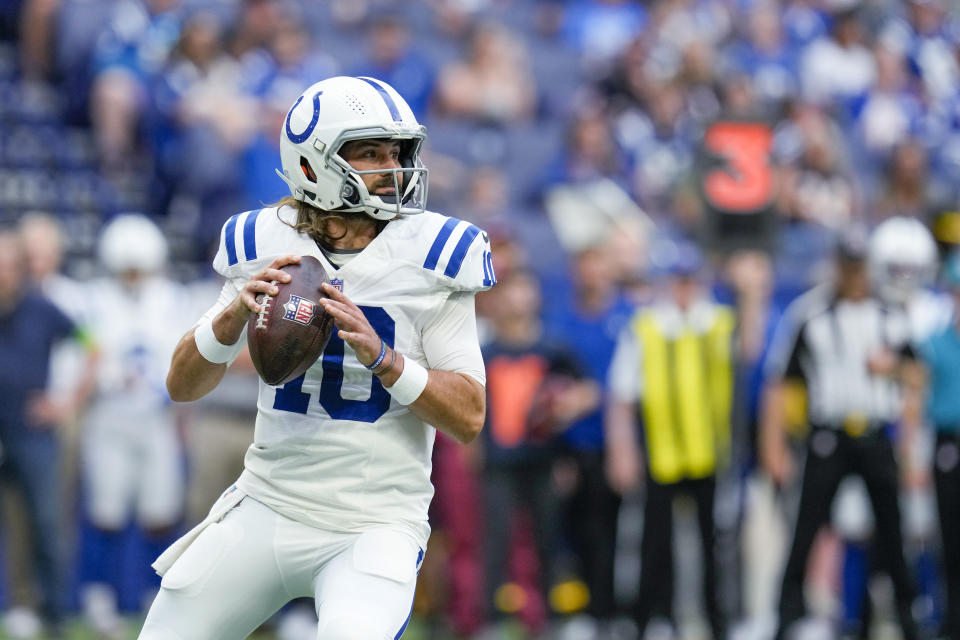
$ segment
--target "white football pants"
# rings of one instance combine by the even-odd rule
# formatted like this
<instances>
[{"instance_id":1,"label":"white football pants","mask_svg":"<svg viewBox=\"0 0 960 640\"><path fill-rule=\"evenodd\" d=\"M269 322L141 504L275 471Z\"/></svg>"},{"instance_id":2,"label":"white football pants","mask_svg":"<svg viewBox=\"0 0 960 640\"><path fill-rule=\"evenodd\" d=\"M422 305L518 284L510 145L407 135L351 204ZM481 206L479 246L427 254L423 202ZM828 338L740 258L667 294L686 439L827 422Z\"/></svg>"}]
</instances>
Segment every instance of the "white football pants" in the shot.
<instances>
[{"instance_id":1,"label":"white football pants","mask_svg":"<svg viewBox=\"0 0 960 640\"><path fill-rule=\"evenodd\" d=\"M82 470L86 485L89 516L94 525L102 529L122 530L135 515L139 525L148 528L164 528L173 526L184 512L185 483L180 442L173 416L168 410L162 409L147 415L141 406L134 409L127 408L122 398L98 401L88 412L82 436Z\"/></svg>"},{"instance_id":2,"label":"white football pants","mask_svg":"<svg viewBox=\"0 0 960 640\"><path fill-rule=\"evenodd\" d=\"M409 619L422 551L409 535L386 526L358 534L330 533L286 518L248 496L223 519L207 527L167 571L140 635L140 640L240 640L245 638L287 602L298 597L314 597L318 618L317 640L394 640L401 636Z\"/></svg>"}]
</instances>

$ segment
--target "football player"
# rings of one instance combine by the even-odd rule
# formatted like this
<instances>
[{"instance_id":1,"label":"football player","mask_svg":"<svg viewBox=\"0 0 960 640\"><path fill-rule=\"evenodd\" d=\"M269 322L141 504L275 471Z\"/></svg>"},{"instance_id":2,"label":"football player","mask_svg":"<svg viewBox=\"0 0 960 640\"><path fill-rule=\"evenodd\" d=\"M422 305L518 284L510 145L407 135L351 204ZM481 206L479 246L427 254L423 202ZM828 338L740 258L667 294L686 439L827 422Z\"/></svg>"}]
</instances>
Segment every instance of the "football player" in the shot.
<instances>
[{"instance_id":1,"label":"football player","mask_svg":"<svg viewBox=\"0 0 960 640\"><path fill-rule=\"evenodd\" d=\"M131 213L117 216L104 228L97 251L108 276L92 281L85 294L90 307L85 313L93 337L101 352L95 391L84 417L80 447L81 471L84 482L86 516L92 526L84 537L81 570L81 600L85 616L101 638L113 638L122 633L122 622L118 614L118 577L126 568L123 557L124 531L133 520L157 551L167 545L182 516L185 493L185 478L181 468L183 453L175 416L163 386L170 356L191 319L182 317L184 289L164 275L169 247L160 229L146 216Z\"/></svg>"},{"instance_id":2,"label":"football player","mask_svg":"<svg viewBox=\"0 0 960 640\"><path fill-rule=\"evenodd\" d=\"M178 344L166 384L175 401L197 400L217 385L229 363L244 346L248 314L261 311L260 296L276 294L275 282L290 281L283 268L308 254L322 262L336 286L325 285L324 309L334 317L337 328L320 359L301 377L276 388L260 383L255 436L239 480L216 502L206 518L153 564L164 580L139 637L144 640L243 639L291 598L315 597L319 639L391 640L401 636L409 619L415 584L429 532L427 509L433 493L430 478L434 426L464 443L476 438L485 415L484 369L476 329L474 294L495 284L487 235L466 222L425 211L428 173L419 160L425 132L402 97L389 85L371 78L336 77L312 85L293 103L281 132L282 175L293 195L274 206L235 215L225 223L213 267L226 278L219 300Z\"/></svg>"}]
</instances>

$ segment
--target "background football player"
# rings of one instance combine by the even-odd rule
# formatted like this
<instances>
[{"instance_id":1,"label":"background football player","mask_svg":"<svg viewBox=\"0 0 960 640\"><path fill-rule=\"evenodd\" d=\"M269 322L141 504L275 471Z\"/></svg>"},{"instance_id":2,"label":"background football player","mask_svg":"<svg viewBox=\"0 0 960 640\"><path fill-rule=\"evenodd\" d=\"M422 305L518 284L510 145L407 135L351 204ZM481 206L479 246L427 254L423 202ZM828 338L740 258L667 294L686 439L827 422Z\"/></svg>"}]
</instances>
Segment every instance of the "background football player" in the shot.
<instances>
[{"instance_id":1,"label":"background football player","mask_svg":"<svg viewBox=\"0 0 960 640\"><path fill-rule=\"evenodd\" d=\"M96 392L84 417L80 450L87 517L93 528L84 535L80 580L84 585L81 595L85 616L101 637L115 637L122 632L122 623L117 613L117 592L125 588L123 574L138 575L124 560L125 530L133 519L158 551L168 544L183 513L185 490L183 453L172 407L163 387L170 356L189 320L183 317L184 288L164 275L169 250L160 228L142 214L120 215L106 226L99 242L99 259L107 271L107 277L92 281L87 288L88 312L92 334L101 351ZM143 596L138 593L133 599L137 607Z\"/></svg>"},{"instance_id":2,"label":"background football player","mask_svg":"<svg viewBox=\"0 0 960 640\"><path fill-rule=\"evenodd\" d=\"M322 357L303 376L277 388L260 383L256 431L239 480L216 502L207 518L154 563L163 580L140 637L145 640L242 639L287 601L299 597L315 597L319 638L368 640L400 637L406 625L429 530L427 510L433 491L429 478L435 426L463 443L474 439L482 427L485 411L483 363L476 333L474 294L495 284L488 239L476 226L424 210L428 176L418 157L426 133L395 89L375 79L336 77L310 86L289 110L281 135L282 175L293 195L273 207L237 214L225 223L214 268L226 278L219 300L177 346L166 385L176 401L196 400L215 387L244 343L244 331L250 312L262 309L256 296L278 292L274 283L291 279L282 269L305 255L317 257L340 288L325 285L324 309L334 317L337 327Z\"/></svg>"}]
</instances>

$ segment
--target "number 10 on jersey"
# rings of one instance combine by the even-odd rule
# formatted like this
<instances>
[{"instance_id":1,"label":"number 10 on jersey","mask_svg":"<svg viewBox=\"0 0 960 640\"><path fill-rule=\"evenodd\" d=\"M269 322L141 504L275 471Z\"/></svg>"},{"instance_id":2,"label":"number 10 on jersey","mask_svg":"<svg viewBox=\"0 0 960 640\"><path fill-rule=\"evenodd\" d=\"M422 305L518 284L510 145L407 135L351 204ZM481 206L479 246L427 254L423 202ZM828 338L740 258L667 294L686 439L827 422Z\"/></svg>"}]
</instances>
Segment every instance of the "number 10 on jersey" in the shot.
<instances>
[{"instance_id":1,"label":"number 10 on jersey","mask_svg":"<svg viewBox=\"0 0 960 640\"><path fill-rule=\"evenodd\" d=\"M369 399L363 400L346 399L342 397L344 370L345 343L334 331L321 359L323 375L318 398L320 404L332 419L374 422L389 409L391 398L377 377L370 374L371 384ZM309 394L301 390L305 378L305 374L276 389L273 409L303 414L307 413L311 399ZM359 306L372 327L388 346L393 348L395 339L395 322L382 307Z\"/></svg>"}]
</instances>

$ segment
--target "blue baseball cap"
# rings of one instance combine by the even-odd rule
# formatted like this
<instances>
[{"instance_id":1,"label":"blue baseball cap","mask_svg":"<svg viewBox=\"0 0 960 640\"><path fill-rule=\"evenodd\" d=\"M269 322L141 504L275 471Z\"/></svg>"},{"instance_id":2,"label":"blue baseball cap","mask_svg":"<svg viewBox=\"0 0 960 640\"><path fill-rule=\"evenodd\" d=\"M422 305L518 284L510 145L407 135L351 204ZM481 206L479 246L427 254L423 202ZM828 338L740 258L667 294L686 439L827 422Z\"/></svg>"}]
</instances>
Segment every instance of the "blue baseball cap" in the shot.
<instances>
[{"instance_id":1,"label":"blue baseball cap","mask_svg":"<svg viewBox=\"0 0 960 640\"><path fill-rule=\"evenodd\" d=\"M703 267L704 263L703 257L701 252L697 246L688 242L681 242L676 245L676 251L669 261L666 271L669 275L677 277L689 277L697 275Z\"/></svg>"}]
</instances>

